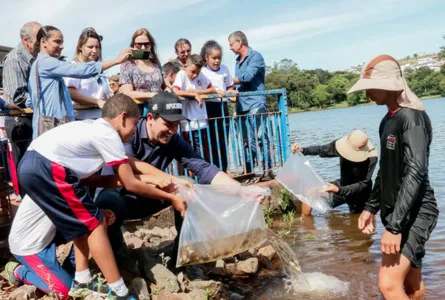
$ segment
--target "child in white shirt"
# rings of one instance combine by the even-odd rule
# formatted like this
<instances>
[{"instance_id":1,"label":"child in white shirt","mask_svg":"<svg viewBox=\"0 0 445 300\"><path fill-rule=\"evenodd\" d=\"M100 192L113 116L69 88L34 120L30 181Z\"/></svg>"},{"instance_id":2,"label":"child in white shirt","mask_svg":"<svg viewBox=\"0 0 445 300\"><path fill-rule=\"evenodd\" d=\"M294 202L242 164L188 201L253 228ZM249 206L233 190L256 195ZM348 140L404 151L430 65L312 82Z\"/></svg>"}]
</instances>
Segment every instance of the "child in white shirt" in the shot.
<instances>
[{"instance_id":1,"label":"child in white shirt","mask_svg":"<svg viewBox=\"0 0 445 300\"><path fill-rule=\"evenodd\" d=\"M226 140L228 137L227 129L229 126L227 119L220 118L229 116L227 101L226 97L205 100L208 117L208 125L210 130L211 148L211 157L213 163L225 172L227 171L228 162L227 151L227 144ZM211 82L218 94L222 96L227 94L236 95L237 91L233 87L233 80L229 70L225 65L221 64L222 56L222 48L215 40L209 40L203 45L201 52L201 56L205 63L202 72Z\"/></svg>"},{"instance_id":2,"label":"child in white shirt","mask_svg":"<svg viewBox=\"0 0 445 300\"><path fill-rule=\"evenodd\" d=\"M205 129L207 126L207 111L204 102L201 98L201 95L216 93L215 89L208 78L204 76L201 72L204 63L202 59L199 55L195 54L189 57L187 61L187 67L183 70L179 71L173 85L173 90L179 97L188 97L183 99L183 115L191 121L181 124L181 130L186 141L193 145L194 151L203 156L208 160L207 134ZM201 151L201 144L203 149L204 154ZM200 141L200 136L201 136L202 145ZM193 100L189 98L193 96Z\"/></svg>"}]
</instances>

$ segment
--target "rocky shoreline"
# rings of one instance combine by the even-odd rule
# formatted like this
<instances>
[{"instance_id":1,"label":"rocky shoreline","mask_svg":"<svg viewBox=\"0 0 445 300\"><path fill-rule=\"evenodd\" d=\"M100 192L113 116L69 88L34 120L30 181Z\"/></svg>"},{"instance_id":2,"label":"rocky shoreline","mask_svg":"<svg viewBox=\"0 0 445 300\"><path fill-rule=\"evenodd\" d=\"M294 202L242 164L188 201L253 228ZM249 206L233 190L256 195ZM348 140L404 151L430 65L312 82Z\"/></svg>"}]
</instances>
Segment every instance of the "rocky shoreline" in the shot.
<instances>
[{"instance_id":1,"label":"rocky shoreline","mask_svg":"<svg viewBox=\"0 0 445 300\"><path fill-rule=\"evenodd\" d=\"M228 258L220 259L214 262L194 266L194 272L199 274L199 279L189 280L185 267L179 268L170 267L176 263L171 261L171 253L177 233L174 224L174 217L172 208L168 208L146 219L126 223L124 235L128 250L124 259L118 261L123 276L133 293L141 299L167 299L188 300L221 299L242 299L249 295L260 283L261 279L273 277L284 277L285 273L279 257L271 245L265 244ZM53 296L44 295L34 287L26 285L17 288L9 286L6 280L0 278L0 299L11 300L36 299L58 299ZM282 197L279 192L272 195L266 202L266 207L277 208ZM62 262L70 250L70 244L58 247L58 260ZM101 299L85 294L82 299ZM270 186L276 184L272 182L264 185ZM96 269L92 261L91 270Z\"/></svg>"}]
</instances>

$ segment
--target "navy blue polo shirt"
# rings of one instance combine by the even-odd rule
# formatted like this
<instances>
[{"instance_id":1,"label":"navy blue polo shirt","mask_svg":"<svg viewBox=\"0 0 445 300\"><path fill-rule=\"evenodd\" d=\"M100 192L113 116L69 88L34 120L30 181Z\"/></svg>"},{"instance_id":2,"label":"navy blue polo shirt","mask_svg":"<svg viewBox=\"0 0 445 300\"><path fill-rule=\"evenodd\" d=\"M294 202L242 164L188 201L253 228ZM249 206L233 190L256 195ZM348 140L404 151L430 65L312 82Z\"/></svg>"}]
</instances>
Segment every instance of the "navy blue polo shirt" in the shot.
<instances>
[{"instance_id":1,"label":"navy blue polo shirt","mask_svg":"<svg viewBox=\"0 0 445 300\"><path fill-rule=\"evenodd\" d=\"M145 117L141 117L137 125L136 132L129 142L125 144L125 149L128 154L157 168L164 171L174 158L184 167L192 171L198 178L200 184L210 184L213 179L220 170L215 166L207 162L203 158L193 151L192 147L177 133L173 136L168 144L164 144L156 145L151 142L148 137L146 124L147 122Z\"/></svg>"}]
</instances>

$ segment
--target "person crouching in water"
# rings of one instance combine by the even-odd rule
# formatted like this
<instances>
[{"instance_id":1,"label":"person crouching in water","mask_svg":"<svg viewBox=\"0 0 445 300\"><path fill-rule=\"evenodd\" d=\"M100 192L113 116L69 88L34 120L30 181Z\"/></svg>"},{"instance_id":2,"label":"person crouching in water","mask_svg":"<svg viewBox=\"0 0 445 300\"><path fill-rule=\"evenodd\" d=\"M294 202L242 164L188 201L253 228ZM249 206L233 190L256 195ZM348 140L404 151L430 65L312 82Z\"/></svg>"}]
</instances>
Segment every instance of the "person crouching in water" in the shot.
<instances>
[{"instance_id":1,"label":"person crouching in water","mask_svg":"<svg viewBox=\"0 0 445 300\"><path fill-rule=\"evenodd\" d=\"M325 191L333 193L332 209L346 203L352 213L361 213L372 189L372 177L377 161L377 153L372 143L368 140L368 136L363 132L359 130L354 130L348 135L325 145L305 147L303 148L297 144L292 145L292 151L294 154L298 151L305 155L317 155L321 157L340 157L340 170L341 178L329 183L329 188ZM311 214L312 209L309 205L302 203L302 215L307 216Z\"/></svg>"},{"instance_id":2,"label":"person crouching in water","mask_svg":"<svg viewBox=\"0 0 445 300\"><path fill-rule=\"evenodd\" d=\"M381 122L379 130L381 147L380 169L371 195L358 221L359 230L370 235L374 230L373 217L379 210L382 222L386 229L381 238L382 260L378 278L378 286L385 299L423 299L425 289L421 274L422 260L425 254L425 244L435 227L439 213L433 189L430 185L428 171L430 148L432 140L432 129L430 120L417 96L409 89L398 63L394 58L388 55L380 55L371 60L364 67L359 81L350 89L349 93L364 90L367 96L378 105L387 105L388 111Z\"/></svg>"}]
</instances>

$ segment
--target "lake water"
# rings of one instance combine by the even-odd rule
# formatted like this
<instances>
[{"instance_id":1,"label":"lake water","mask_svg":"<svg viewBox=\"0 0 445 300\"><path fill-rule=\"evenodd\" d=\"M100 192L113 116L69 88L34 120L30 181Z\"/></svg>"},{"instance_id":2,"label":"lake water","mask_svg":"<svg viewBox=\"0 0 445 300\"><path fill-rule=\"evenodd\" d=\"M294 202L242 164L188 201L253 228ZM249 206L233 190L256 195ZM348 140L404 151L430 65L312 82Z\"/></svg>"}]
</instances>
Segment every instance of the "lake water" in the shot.
<instances>
[{"instance_id":1,"label":"lake water","mask_svg":"<svg viewBox=\"0 0 445 300\"><path fill-rule=\"evenodd\" d=\"M346 205L323 214L315 212L313 217L301 218L297 216L287 240L296 253L303 271L310 274L318 284L334 284L338 288L332 288L330 293L319 292L300 294L288 294L283 287L283 282L276 280L264 283L255 293L255 299L380 299L377 284L377 276L381 260L380 239L384 230L378 215L376 233L370 236L361 233L357 227L357 215L351 215ZM427 252L423 262L423 274L426 286L426 299L445 299L445 290L443 286L445 279L445 151L445 98L423 101L432 123L434 134L431 149L429 173L431 184L434 189L441 215L431 238L426 245ZM366 132L373 143L379 148L378 127L386 112L386 107L372 105L359 107L294 114L290 115L291 140L303 146L327 143L346 134L355 128ZM326 181L339 178L339 158L313 158L312 162L314 167ZM335 276L340 282L329 276Z\"/></svg>"}]
</instances>

